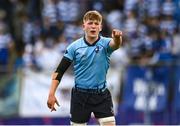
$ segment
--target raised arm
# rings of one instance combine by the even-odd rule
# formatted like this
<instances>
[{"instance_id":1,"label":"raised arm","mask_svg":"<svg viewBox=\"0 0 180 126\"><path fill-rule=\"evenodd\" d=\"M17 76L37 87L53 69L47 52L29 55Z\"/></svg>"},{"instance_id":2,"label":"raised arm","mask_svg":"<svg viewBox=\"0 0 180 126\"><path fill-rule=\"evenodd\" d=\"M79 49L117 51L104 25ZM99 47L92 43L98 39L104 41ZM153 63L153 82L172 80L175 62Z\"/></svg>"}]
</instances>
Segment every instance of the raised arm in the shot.
<instances>
[{"instance_id":1,"label":"raised arm","mask_svg":"<svg viewBox=\"0 0 180 126\"><path fill-rule=\"evenodd\" d=\"M121 31L117 29L113 29L112 34L112 40L110 42L110 47L115 50L119 48L121 45L122 47L122 42L123 44L122 39L122 31Z\"/></svg>"},{"instance_id":2,"label":"raised arm","mask_svg":"<svg viewBox=\"0 0 180 126\"><path fill-rule=\"evenodd\" d=\"M54 108L55 102L59 107L59 104L55 96L55 93L60 82L63 75L68 68L71 64L71 62L68 58L64 57L63 57L59 65L56 70L52 75L52 80L50 89L48 98L47 105L51 111L56 111L55 106Z\"/></svg>"}]
</instances>

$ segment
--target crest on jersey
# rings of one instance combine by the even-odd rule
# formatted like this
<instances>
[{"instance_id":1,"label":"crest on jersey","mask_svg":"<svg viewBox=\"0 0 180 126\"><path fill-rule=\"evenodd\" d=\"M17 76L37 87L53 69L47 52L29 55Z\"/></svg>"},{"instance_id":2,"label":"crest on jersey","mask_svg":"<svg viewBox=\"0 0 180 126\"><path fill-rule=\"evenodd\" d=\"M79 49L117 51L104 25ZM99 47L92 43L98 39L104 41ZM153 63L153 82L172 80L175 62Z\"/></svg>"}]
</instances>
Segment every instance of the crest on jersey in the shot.
<instances>
[{"instance_id":1,"label":"crest on jersey","mask_svg":"<svg viewBox=\"0 0 180 126\"><path fill-rule=\"evenodd\" d=\"M99 51L99 46L96 46L95 51L97 54Z\"/></svg>"}]
</instances>

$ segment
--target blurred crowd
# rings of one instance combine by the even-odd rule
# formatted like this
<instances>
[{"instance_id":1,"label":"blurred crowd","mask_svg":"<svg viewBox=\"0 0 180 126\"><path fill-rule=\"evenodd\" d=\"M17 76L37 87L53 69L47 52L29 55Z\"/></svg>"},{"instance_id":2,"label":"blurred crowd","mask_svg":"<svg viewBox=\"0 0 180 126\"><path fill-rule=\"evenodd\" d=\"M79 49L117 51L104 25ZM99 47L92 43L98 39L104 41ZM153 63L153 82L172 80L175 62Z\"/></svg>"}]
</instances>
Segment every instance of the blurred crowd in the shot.
<instances>
[{"instance_id":1,"label":"blurred crowd","mask_svg":"<svg viewBox=\"0 0 180 126\"><path fill-rule=\"evenodd\" d=\"M114 28L121 29L123 32L127 57L135 61L141 57L152 57L156 52L161 59L161 54L167 58L172 58L172 56L178 56L180 52L180 47L178 43L180 34L179 30L180 24L180 0L97 0L44 0L40 1L34 0L2 0L0 3L0 65L1 71L5 71L9 68L15 68L24 66L33 67L38 70L45 69L47 64L43 64L45 59L39 59L43 49L56 49L57 53L63 53L69 43L83 35L83 32L81 28L82 16L87 10L98 10L103 14L104 18L102 35L111 36L111 30Z\"/></svg>"},{"instance_id":2,"label":"blurred crowd","mask_svg":"<svg viewBox=\"0 0 180 126\"><path fill-rule=\"evenodd\" d=\"M55 69L63 55L64 52L69 44L79 37L83 36L83 32L81 27L83 14L89 10L98 10L103 16L103 29L101 34L105 36L111 36L111 32L114 27L123 31L123 36L124 46L117 50L112 56L110 75L108 76L112 76L111 81L115 81L114 76L120 77L122 75L116 74L119 72L128 64L137 64L141 65L169 63L178 64L180 56L180 32L180 0L0 0L0 76L0 80L3 77L4 73L15 72L20 68L30 69L38 72L51 73ZM114 88L115 92L115 96L119 95L119 91L120 87ZM71 70L67 71L72 74ZM112 70L118 71L116 73ZM117 82L119 81L116 77Z\"/></svg>"}]
</instances>

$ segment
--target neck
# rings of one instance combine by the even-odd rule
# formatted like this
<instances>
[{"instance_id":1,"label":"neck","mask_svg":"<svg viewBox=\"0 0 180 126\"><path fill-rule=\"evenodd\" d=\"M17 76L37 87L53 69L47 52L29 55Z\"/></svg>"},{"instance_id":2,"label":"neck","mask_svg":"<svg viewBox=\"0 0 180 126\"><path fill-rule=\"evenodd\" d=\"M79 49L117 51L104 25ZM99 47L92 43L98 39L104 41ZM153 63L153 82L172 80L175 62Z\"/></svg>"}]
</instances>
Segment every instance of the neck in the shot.
<instances>
[{"instance_id":1,"label":"neck","mask_svg":"<svg viewBox=\"0 0 180 126\"><path fill-rule=\"evenodd\" d=\"M84 39L85 43L90 46L93 46L94 45L99 41L100 37L101 36L98 36L94 38L90 38L85 36Z\"/></svg>"},{"instance_id":2,"label":"neck","mask_svg":"<svg viewBox=\"0 0 180 126\"><path fill-rule=\"evenodd\" d=\"M98 40L99 36L95 37L91 37L85 36L86 41L91 44L92 44L96 41Z\"/></svg>"}]
</instances>

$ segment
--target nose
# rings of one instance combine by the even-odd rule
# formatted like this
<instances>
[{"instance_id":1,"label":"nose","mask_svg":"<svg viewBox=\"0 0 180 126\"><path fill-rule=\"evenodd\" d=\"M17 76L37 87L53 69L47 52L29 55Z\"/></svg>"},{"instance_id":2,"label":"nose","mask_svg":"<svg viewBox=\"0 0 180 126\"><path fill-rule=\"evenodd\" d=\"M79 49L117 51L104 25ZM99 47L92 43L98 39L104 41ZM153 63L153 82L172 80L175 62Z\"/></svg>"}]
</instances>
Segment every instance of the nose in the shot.
<instances>
[{"instance_id":1,"label":"nose","mask_svg":"<svg viewBox=\"0 0 180 126\"><path fill-rule=\"evenodd\" d=\"M96 26L96 24L94 22L92 25L92 28L95 28Z\"/></svg>"}]
</instances>

